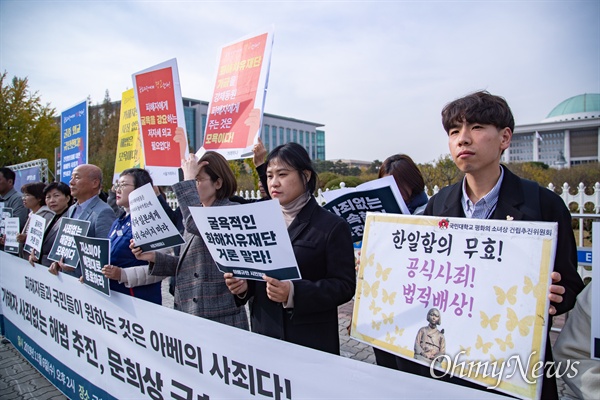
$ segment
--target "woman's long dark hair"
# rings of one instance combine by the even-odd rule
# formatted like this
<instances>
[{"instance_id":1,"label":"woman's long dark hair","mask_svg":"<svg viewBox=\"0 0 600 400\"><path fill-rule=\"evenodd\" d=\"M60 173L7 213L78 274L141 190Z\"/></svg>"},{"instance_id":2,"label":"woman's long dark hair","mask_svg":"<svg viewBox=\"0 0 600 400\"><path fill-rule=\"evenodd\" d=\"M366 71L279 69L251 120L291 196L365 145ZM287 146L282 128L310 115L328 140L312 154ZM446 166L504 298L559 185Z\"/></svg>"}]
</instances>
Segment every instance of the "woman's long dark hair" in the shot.
<instances>
[{"instance_id":1,"label":"woman's long dark hair","mask_svg":"<svg viewBox=\"0 0 600 400\"><path fill-rule=\"evenodd\" d=\"M278 146L269 153L266 162L267 167L272 160L276 159L289 166L300 174L302 180L305 184L305 190L312 194L315 191L317 183L317 173L314 168L311 160L305 148L299 144L294 142L290 142L285 144ZM303 171L308 171L311 173L308 182Z\"/></svg>"}]
</instances>

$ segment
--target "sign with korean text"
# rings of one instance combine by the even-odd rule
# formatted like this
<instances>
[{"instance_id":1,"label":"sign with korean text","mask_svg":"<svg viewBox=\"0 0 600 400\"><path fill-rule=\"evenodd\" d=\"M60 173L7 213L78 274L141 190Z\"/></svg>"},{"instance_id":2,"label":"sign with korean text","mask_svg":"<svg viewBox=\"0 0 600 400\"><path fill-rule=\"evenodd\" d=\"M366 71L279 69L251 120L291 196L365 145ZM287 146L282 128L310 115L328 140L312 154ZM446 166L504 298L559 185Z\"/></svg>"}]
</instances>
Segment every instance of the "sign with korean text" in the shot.
<instances>
[{"instance_id":1,"label":"sign with korean text","mask_svg":"<svg viewBox=\"0 0 600 400\"><path fill-rule=\"evenodd\" d=\"M453 375L521 398L538 399L541 388L540 362L543 366L549 302L547 296L554 259L557 223L410 216L368 213L358 274L351 336L387 351L430 367L431 373L438 377Z\"/></svg>"},{"instance_id":2,"label":"sign with korean text","mask_svg":"<svg viewBox=\"0 0 600 400\"><path fill-rule=\"evenodd\" d=\"M79 261L79 254L78 254L75 241L74 236L85 236L89 230L90 222L88 221L62 217L59 222L58 232L52 247L48 255L48 260L58 261L62 260L65 265L76 268Z\"/></svg>"},{"instance_id":3,"label":"sign with korean text","mask_svg":"<svg viewBox=\"0 0 600 400\"><path fill-rule=\"evenodd\" d=\"M135 245L145 251L154 251L179 245L185 243L183 238L175 226L169 218L159 201L150 183L149 183L131 192L129 196L131 218L132 234Z\"/></svg>"},{"instance_id":4,"label":"sign with korean text","mask_svg":"<svg viewBox=\"0 0 600 400\"><path fill-rule=\"evenodd\" d=\"M347 221L351 228L353 243L362 240L367 212L377 212L395 214L410 214L393 177L387 176L382 178L367 182L354 188L346 188L328 191L321 193L327 202L323 207L343 218Z\"/></svg>"},{"instance_id":5,"label":"sign with korean text","mask_svg":"<svg viewBox=\"0 0 600 400\"><path fill-rule=\"evenodd\" d=\"M593 285L592 290L591 331L591 347L590 351L591 357L597 360L600 360L600 281L600 222L592 222L592 229L593 238L592 247L593 254L592 259L592 279L589 284Z\"/></svg>"},{"instance_id":6,"label":"sign with korean text","mask_svg":"<svg viewBox=\"0 0 600 400\"><path fill-rule=\"evenodd\" d=\"M18 217L10 217L5 220L5 236L4 251L11 253L18 254L19 250L19 244L17 240L17 236L20 232L19 226L20 222Z\"/></svg>"},{"instance_id":7,"label":"sign with korean text","mask_svg":"<svg viewBox=\"0 0 600 400\"><path fill-rule=\"evenodd\" d=\"M81 270L84 283L96 290L110 297L110 290L109 279L102 274L102 267L110 264L110 239L105 239L93 238L75 235L74 238L76 243L76 247L81 263Z\"/></svg>"},{"instance_id":8,"label":"sign with korean text","mask_svg":"<svg viewBox=\"0 0 600 400\"><path fill-rule=\"evenodd\" d=\"M32 213L29 217L29 223L27 227L26 240L24 246L24 251L37 256L41 253L42 242L46 226L46 220L41 216Z\"/></svg>"},{"instance_id":9,"label":"sign with korean text","mask_svg":"<svg viewBox=\"0 0 600 400\"><path fill-rule=\"evenodd\" d=\"M60 181L69 184L72 172L77 166L88 163L88 108L87 99L61 113L61 140Z\"/></svg>"},{"instance_id":10,"label":"sign with korean text","mask_svg":"<svg viewBox=\"0 0 600 400\"><path fill-rule=\"evenodd\" d=\"M31 268L26 261L0 251L0 264L4 268L0 277L1 305L6 325L6 337L24 357L69 398L104 399L246 399L306 399L329 398L361 399L438 398L442 392L444 399L490 399L501 398L496 395L383 368L367 363L314 350L221 324L115 292L108 297L69 279L57 279L42 268ZM189 332L202 332L202 335L190 335ZM399 381L403 384L389 384Z\"/></svg>"},{"instance_id":11,"label":"sign with korean text","mask_svg":"<svg viewBox=\"0 0 600 400\"><path fill-rule=\"evenodd\" d=\"M262 119L267 87L273 41L273 28L258 35L251 35L223 47L218 61L216 80L207 118L203 145L198 152L199 157L205 151L212 150L220 153L229 160L253 156L252 147L260 133Z\"/></svg>"},{"instance_id":12,"label":"sign with korean text","mask_svg":"<svg viewBox=\"0 0 600 400\"><path fill-rule=\"evenodd\" d=\"M134 89L130 89L122 93L118 139L115 162L115 168L113 178L113 183L117 181L121 172L130 168L144 168L144 153L139 129L138 114L136 105Z\"/></svg>"},{"instance_id":13,"label":"sign with korean text","mask_svg":"<svg viewBox=\"0 0 600 400\"><path fill-rule=\"evenodd\" d=\"M167 61L137 73L133 74L133 79L139 124L144 152L146 167L151 173L155 185L171 185L179 181L178 169L182 161L189 153L184 111L176 58Z\"/></svg>"},{"instance_id":14,"label":"sign with korean text","mask_svg":"<svg viewBox=\"0 0 600 400\"><path fill-rule=\"evenodd\" d=\"M7 219L12 217L12 212L13 212L12 208L2 206L1 208L0 206L0 236L4 235L6 230L6 221Z\"/></svg>"},{"instance_id":15,"label":"sign with korean text","mask_svg":"<svg viewBox=\"0 0 600 400\"><path fill-rule=\"evenodd\" d=\"M301 279L300 273L278 200L271 200L241 205L213 207L189 207L190 211L203 239L220 271L233 273L237 277L256 280L261 280L264 274L279 280L288 280Z\"/></svg>"}]
</instances>

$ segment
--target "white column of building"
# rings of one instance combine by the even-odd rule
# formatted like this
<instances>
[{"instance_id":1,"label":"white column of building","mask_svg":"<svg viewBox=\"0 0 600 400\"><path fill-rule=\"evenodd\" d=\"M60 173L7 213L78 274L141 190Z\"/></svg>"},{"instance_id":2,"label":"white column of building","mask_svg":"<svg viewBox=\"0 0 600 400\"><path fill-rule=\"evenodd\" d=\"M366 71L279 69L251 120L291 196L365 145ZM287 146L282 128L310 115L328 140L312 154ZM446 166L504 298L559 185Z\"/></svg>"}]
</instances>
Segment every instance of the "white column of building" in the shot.
<instances>
[{"instance_id":1,"label":"white column of building","mask_svg":"<svg viewBox=\"0 0 600 400\"><path fill-rule=\"evenodd\" d=\"M570 147L570 130L566 129L564 132L563 143L563 154L566 162L565 167L569 168L571 164ZM599 133L600 135L600 131L599 129Z\"/></svg>"},{"instance_id":2,"label":"white column of building","mask_svg":"<svg viewBox=\"0 0 600 400\"><path fill-rule=\"evenodd\" d=\"M538 141L536 133L534 131L533 138L533 161L539 161L539 141Z\"/></svg>"}]
</instances>

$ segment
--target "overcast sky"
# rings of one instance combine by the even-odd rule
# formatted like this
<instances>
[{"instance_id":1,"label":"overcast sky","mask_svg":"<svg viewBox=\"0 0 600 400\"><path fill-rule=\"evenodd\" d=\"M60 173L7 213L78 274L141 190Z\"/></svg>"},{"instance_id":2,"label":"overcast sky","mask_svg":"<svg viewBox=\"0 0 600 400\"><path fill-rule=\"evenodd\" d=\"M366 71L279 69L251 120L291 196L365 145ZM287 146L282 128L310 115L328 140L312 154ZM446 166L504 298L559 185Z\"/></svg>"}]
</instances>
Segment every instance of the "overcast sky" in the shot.
<instances>
[{"instance_id":1,"label":"overcast sky","mask_svg":"<svg viewBox=\"0 0 600 400\"><path fill-rule=\"evenodd\" d=\"M122 91L132 87L131 74L172 58L177 59L183 96L208 101L211 97L220 47L274 24L275 34L265 112L325 124L327 159L382 160L395 153L406 153L419 162L429 162L448 152L445 133L440 122L440 111L446 103L480 88L507 98L518 124L540 122L560 101L582 93L600 93L600 0L586 1L222 1L60 1L0 0L0 70L12 77L28 78L31 89L59 112L90 96L93 103L101 103L107 89L112 100L120 100Z\"/></svg>"}]
</instances>

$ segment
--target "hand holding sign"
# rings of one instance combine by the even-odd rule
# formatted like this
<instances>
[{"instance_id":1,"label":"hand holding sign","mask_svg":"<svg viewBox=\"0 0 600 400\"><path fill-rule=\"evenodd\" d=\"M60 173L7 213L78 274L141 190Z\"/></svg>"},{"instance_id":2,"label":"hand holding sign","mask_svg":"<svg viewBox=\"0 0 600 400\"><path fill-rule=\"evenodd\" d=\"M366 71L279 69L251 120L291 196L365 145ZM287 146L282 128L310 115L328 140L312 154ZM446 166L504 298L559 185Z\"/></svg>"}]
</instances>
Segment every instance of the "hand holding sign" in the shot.
<instances>
[{"instance_id":1,"label":"hand holding sign","mask_svg":"<svg viewBox=\"0 0 600 400\"><path fill-rule=\"evenodd\" d=\"M561 274L555 271L551 273L552 283L549 288L549 293L548 297L551 302L556 303L561 303L563 300L562 294L566 293L565 292L565 288L560 285L556 285L556 283L560 282L561 278ZM549 309L549 315L555 315L557 311L554 305L550 304Z\"/></svg>"},{"instance_id":2,"label":"hand holding sign","mask_svg":"<svg viewBox=\"0 0 600 400\"><path fill-rule=\"evenodd\" d=\"M139 247L136 247L133 238L130 242L130 246L129 247L131 250L133 255L139 260L147 261L152 263L155 262L155 251L145 252Z\"/></svg>"},{"instance_id":3,"label":"hand holding sign","mask_svg":"<svg viewBox=\"0 0 600 400\"><path fill-rule=\"evenodd\" d=\"M233 273L224 273L225 282L227 286L231 293L238 296L243 297L244 293L246 293L248 289L248 285L246 279L241 279L234 277Z\"/></svg>"},{"instance_id":4,"label":"hand holding sign","mask_svg":"<svg viewBox=\"0 0 600 400\"><path fill-rule=\"evenodd\" d=\"M290 289L291 284L290 281L280 281L274 278L268 277L267 275L263 275L263 279L267 282L267 288L266 286L267 295L271 301L282 303L286 303L288 300L291 288Z\"/></svg>"}]
</instances>

